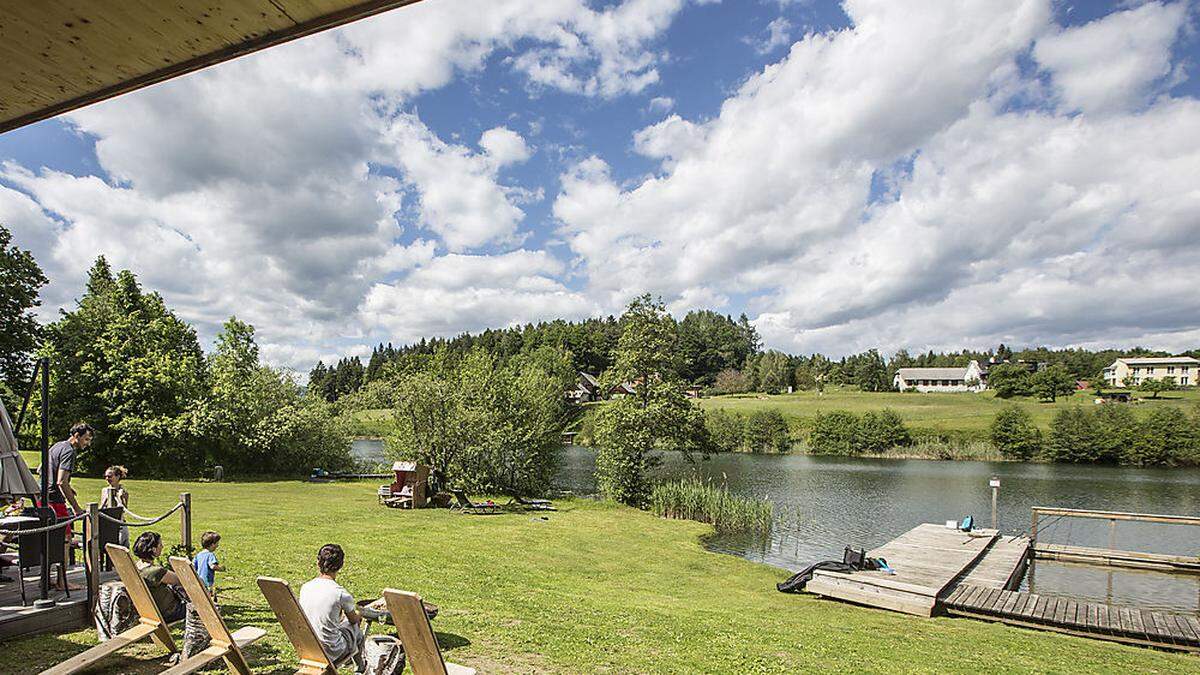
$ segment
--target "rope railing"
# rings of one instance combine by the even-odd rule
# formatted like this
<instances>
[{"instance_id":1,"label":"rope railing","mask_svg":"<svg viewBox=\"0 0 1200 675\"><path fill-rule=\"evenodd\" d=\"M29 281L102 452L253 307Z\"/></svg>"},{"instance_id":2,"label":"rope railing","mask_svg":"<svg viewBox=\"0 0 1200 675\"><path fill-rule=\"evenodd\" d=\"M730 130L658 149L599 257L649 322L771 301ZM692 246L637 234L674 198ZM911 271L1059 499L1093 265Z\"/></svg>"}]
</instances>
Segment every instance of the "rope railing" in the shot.
<instances>
[{"instance_id":1,"label":"rope railing","mask_svg":"<svg viewBox=\"0 0 1200 675\"><path fill-rule=\"evenodd\" d=\"M74 522L87 518L88 513L82 513L69 518L43 527L17 530L0 530L0 534L5 536L39 534L62 528Z\"/></svg>"},{"instance_id":2,"label":"rope railing","mask_svg":"<svg viewBox=\"0 0 1200 675\"><path fill-rule=\"evenodd\" d=\"M162 515L152 519L147 519L127 511L125 512L138 518L142 518L145 522L128 522L121 519L115 518L101 511L98 515L102 518L116 524L129 527L143 527L155 524L165 519L184 507L184 502L180 501L173 507Z\"/></svg>"}]
</instances>

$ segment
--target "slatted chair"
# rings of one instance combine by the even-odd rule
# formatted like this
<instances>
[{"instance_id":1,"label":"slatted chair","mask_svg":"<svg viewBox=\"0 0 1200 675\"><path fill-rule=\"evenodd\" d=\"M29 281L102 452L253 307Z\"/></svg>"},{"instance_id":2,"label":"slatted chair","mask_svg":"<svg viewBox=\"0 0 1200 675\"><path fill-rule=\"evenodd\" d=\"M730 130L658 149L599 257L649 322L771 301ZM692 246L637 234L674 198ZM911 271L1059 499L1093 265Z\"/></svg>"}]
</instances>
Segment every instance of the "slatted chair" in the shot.
<instances>
[{"instance_id":1,"label":"slatted chair","mask_svg":"<svg viewBox=\"0 0 1200 675\"><path fill-rule=\"evenodd\" d=\"M455 503L451 505L451 510L458 509L463 513L468 514L488 515L501 513L501 506L490 502L473 502L463 490L455 489L451 491L456 501Z\"/></svg>"},{"instance_id":2,"label":"slatted chair","mask_svg":"<svg viewBox=\"0 0 1200 675\"><path fill-rule=\"evenodd\" d=\"M296 671L297 675L337 675L338 667L352 660L352 654L348 654L335 662L329 655L302 610L288 583L282 579L260 576L257 580L259 587L295 649L300 662L300 668Z\"/></svg>"},{"instance_id":3,"label":"slatted chair","mask_svg":"<svg viewBox=\"0 0 1200 675\"><path fill-rule=\"evenodd\" d=\"M170 653L177 651L168 627L137 568L133 557L127 548L109 543L105 548L139 616L138 623L129 629L90 649L44 671L40 675L68 675L86 669L98 661L131 644L149 637L160 647Z\"/></svg>"},{"instance_id":4,"label":"slatted chair","mask_svg":"<svg viewBox=\"0 0 1200 675\"><path fill-rule=\"evenodd\" d=\"M476 671L471 668L445 662L420 597L413 593L392 589L384 589L384 597L393 623L396 627L408 662L412 668L414 675L474 675Z\"/></svg>"},{"instance_id":5,"label":"slatted chair","mask_svg":"<svg viewBox=\"0 0 1200 675\"><path fill-rule=\"evenodd\" d=\"M193 673L219 658L223 658L229 670L240 675L247 675L251 672L241 648L258 640L266 634L265 630L252 626L244 626L231 633L216 609L207 590L202 583L189 560L182 557L171 557L169 561L172 569L178 577L211 640L210 647L186 659L163 673L163 675L183 675Z\"/></svg>"}]
</instances>

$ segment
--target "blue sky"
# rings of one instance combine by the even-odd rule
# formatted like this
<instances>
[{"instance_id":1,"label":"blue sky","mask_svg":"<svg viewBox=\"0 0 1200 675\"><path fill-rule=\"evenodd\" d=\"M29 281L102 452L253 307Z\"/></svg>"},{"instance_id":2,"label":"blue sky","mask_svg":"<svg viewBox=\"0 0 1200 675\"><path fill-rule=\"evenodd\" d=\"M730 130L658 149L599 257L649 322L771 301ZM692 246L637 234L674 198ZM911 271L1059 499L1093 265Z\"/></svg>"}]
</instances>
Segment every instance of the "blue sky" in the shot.
<instances>
[{"instance_id":1,"label":"blue sky","mask_svg":"<svg viewBox=\"0 0 1200 675\"><path fill-rule=\"evenodd\" d=\"M253 323L269 360L305 371L319 358L369 351L370 345L542 320L618 313L630 297L649 290L680 314L695 307L750 315L769 345L794 352L986 347L996 344L1149 345L1176 351L1200 344L1197 256L1200 251L1200 94L1196 7L1193 2L965 2L680 0L425 2L214 68L0 136L0 219L48 270L45 316L75 301L91 258L100 253L134 271L209 340L230 313Z\"/></svg>"}]
</instances>

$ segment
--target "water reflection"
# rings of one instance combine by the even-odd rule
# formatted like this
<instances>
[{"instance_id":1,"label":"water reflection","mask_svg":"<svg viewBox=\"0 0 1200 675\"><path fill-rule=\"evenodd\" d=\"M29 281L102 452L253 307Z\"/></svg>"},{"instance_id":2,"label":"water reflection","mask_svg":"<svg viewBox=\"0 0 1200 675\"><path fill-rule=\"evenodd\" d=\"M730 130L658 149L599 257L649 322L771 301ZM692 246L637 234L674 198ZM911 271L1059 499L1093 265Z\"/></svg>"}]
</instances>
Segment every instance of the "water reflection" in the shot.
<instances>
[{"instance_id":1,"label":"water reflection","mask_svg":"<svg viewBox=\"0 0 1200 675\"><path fill-rule=\"evenodd\" d=\"M1189 469L1151 469L1018 463L950 462L730 454L715 456L693 467L679 454L664 455L661 475L674 478L697 470L703 476L727 483L733 492L773 501L777 520L769 537L732 534L709 536L705 547L793 570L815 560L840 558L843 546L874 548L922 522L942 522L972 514L980 525L990 525L991 495L987 480L994 475L1001 479L998 525L1005 533L1028 533L1032 506L1044 506L1191 515L1200 512L1200 471ZM1031 587L1041 593L1070 595L1114 603L1192 611L1200 610L1200 577L1061 564L1044 561L1037 564ZM1200 553L1200 528L1175 525L1121 522L1116 526L1116 548L1182 555ZM1052 543L1108 547L1108 522L1064 519L1040 528L1039 539ZM585 494L595 493L595 458L592 450L571 446L564 451L564 463L556 482L562 488Z\"/></svg>"}]
</instances>

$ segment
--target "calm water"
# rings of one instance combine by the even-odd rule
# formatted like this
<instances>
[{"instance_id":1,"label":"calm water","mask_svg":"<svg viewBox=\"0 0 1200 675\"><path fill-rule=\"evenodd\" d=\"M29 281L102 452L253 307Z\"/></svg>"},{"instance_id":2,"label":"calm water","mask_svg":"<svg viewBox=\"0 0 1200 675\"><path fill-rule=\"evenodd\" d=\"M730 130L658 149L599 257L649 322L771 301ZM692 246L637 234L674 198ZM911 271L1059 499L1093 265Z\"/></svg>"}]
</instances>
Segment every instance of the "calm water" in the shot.
<instances>
[{"instance_id":1,"label":"calm water","mask_svg":"<svg viewBox=\"0 0 1200 675\"><path fill-rule=\"evenodd\" d=\"M799 455L717 455L692 467L680 454L664 455L661 475L676 478L698 470L702 476L726 482L732 492L773 501L777 520L770 536L714 536L704 543L710 549L781 567L780 581L791 571L818 560L840 559L843 546L873 548L924 522L942 522L972 514L979 525L988 527L991 515L989 477L1000 477L999 528L1006 533L1027 533L1032 505L1189 515L1200 515L1200 470L1118 468L1043 464L828 458ZM1025 579L1025 589L1115 603L1192 612L1200 611L1200 576L1125 571L1041 561ZM1200 527L1118 522L1115 547L1122 549L1192 555L1200 553ZM568 445L555 487L584 495L595 493L595 454L590 449ZM1103 547L1108 545L1108 522L1066 519L1041 529L1038 537L1046 542ZM354 455L364 458L383 457L380 441L355 441Z\"/></svg>"},{"instance_id":2,"label":"calm water","mask_svg":"<svg viewBox=\"0 0 1200 675\"><path fill-rule=\"evenodd\" d=\"M698 463L699 474L727 484L732 492L770 500L775 504L776 524L770 536L714 536L704 543L711 550L733 554L793 571L817 560L840 559L844 545L871 549L924 522L938 523L972 514L979 525L990 526L991 510L990 476L1001 479L998 518L1001 531L1025 534L1030 526L1032 505L1190 515L1200 514L1200 471L1014 463L829 458L800 455L725 454ZM1041 561L1026 578L1024 588L1042 593L1068 595L1106 602L1195 612L1200 610L1200 576L1124 571ZM1200 527L1118 522L1115 547L1123 549L1193 555L1200 553ZM1040 529L1039 538L1045 542L1104 547L1108 545L1108 522L1068 519ZM595 453L587 448L567 447L559 487L581 493L594 493ZM698 469L673 452L665 456L661 474L669 477L684 476Z\"/></svg>"}]
</instances>

